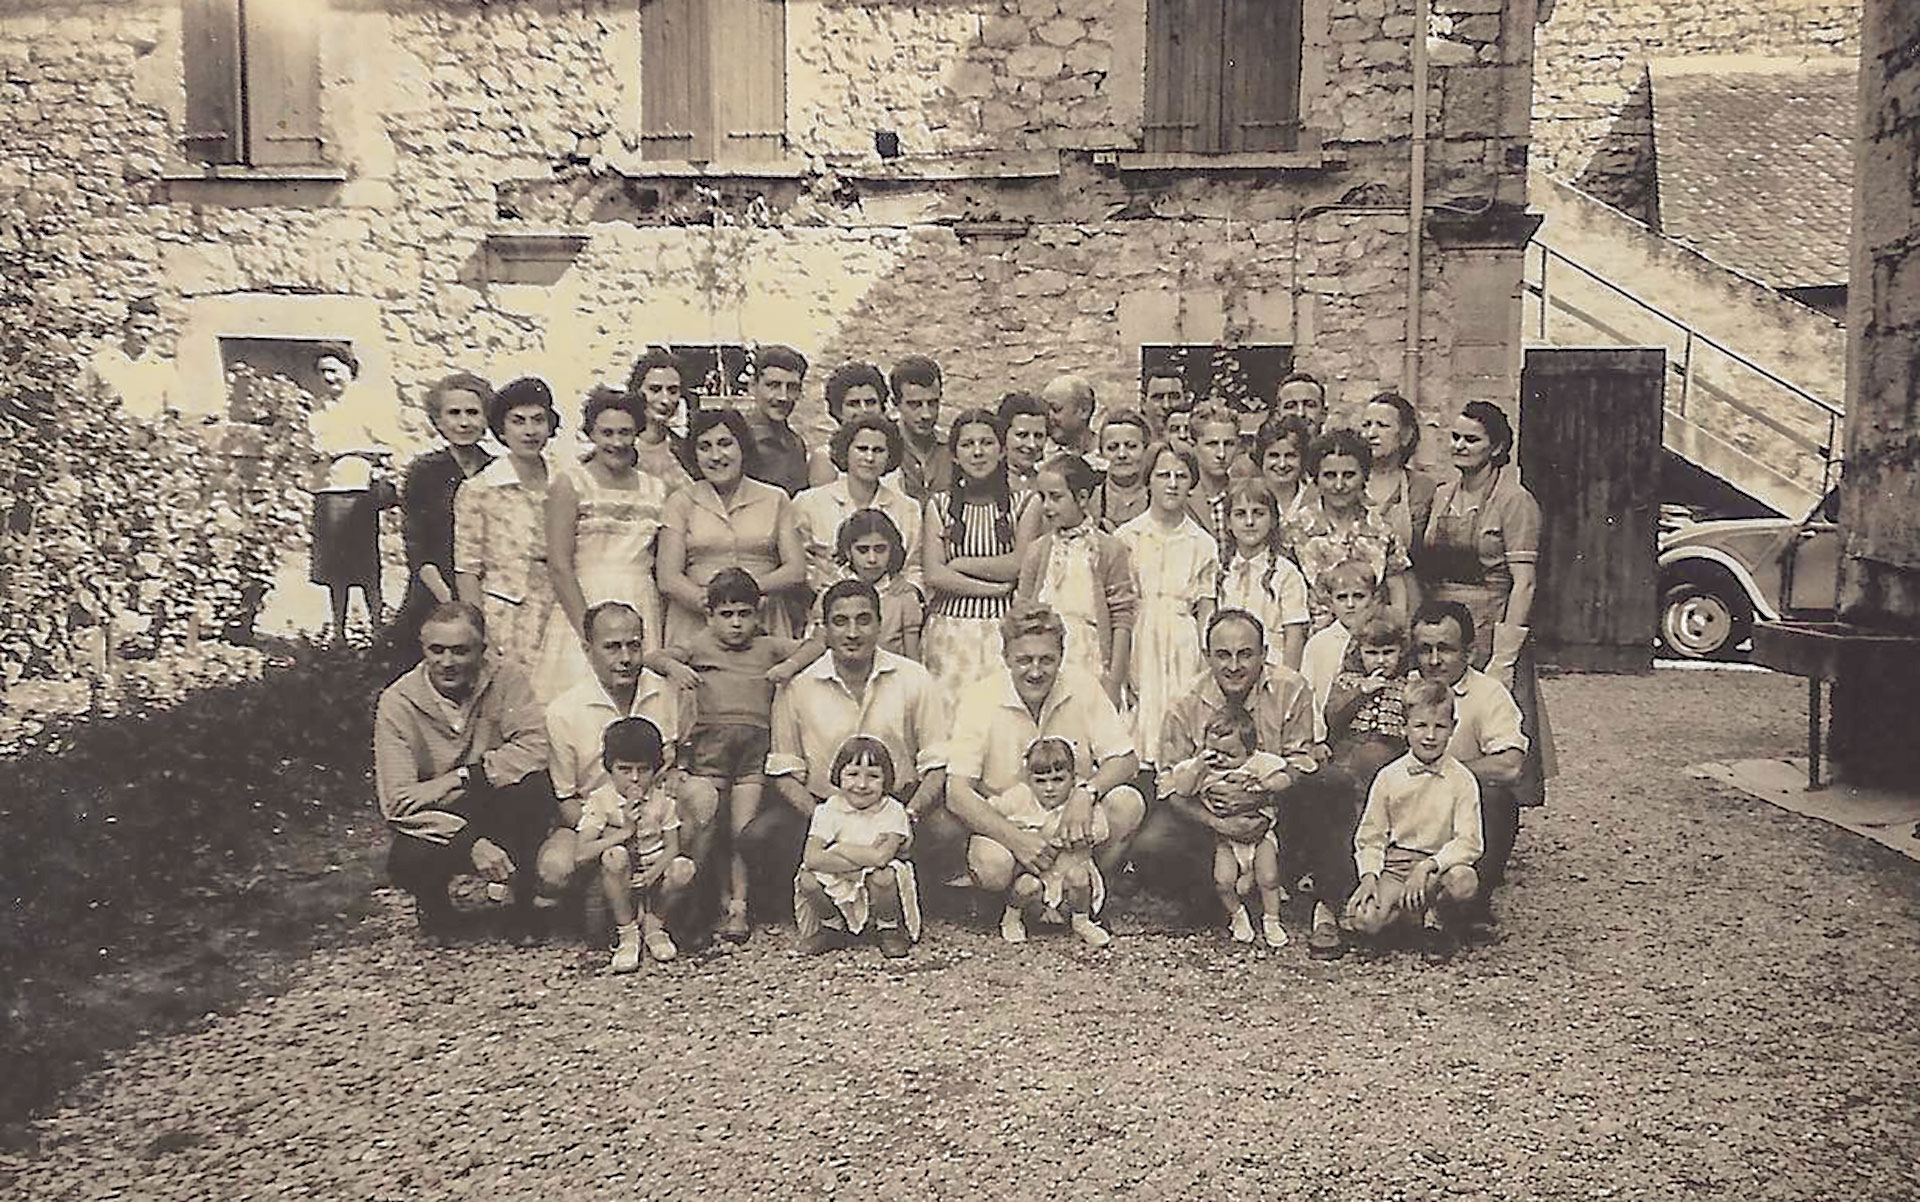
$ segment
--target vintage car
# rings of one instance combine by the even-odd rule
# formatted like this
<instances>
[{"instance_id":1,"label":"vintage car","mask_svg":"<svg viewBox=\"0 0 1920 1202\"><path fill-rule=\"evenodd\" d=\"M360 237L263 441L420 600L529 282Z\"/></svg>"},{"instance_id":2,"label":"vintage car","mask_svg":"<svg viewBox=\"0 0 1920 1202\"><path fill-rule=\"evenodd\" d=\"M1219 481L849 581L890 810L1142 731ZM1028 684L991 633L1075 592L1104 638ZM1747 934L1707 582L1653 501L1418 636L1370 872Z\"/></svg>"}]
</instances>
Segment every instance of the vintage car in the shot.
<instances>
[{"instance_id":1,"label":"vintage car","mask_svg":"<svg viewBox=\"0 0 1920 1202\"><path fill-rule=\"evenodd\" d=\"M1661 597L1660 640L1670 655L1687 658L1723 658L1731 655L1749 638L1754 620L1789 617L1816 620L1830 619L1835 609L1841 538L1837 523L1838 491L1834 490L1801 521L1775 517L1685 521L1663 526L1659 541L1658 566Z\"/></svg>"}]
</instances>

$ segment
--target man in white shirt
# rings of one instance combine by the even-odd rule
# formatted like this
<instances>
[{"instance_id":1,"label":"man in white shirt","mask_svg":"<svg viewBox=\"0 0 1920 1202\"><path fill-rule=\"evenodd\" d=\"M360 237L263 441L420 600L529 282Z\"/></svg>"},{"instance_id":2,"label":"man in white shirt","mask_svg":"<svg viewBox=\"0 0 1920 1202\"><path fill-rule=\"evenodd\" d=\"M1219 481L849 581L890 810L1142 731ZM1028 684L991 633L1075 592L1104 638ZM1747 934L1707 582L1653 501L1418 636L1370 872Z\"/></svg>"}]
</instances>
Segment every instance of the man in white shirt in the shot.
<instances>
[{"instance_id":1,"label":"man in white shirt","mask_svg":"<svg viewBox=\"0 0 1920 1202\"><path fill-rule=\"evenodd\" d=\"M680 697L663 678L643 668L644 632L642 617L624 602L606 601L587 609L583 621L592 676L555 698L546 707L545 718L549 749L549 773L558 803L556 825L540 848L539 865L544 894L554 896L594 878L598 863L578 864L576 831L585 798L611 780L602 761L602 737L608 724L625 717L646 717L654 723L665 737L671 766L673 741L678 730ZM672 773L672 783L681 816L681 853L703 867L711 847L718 798L711 785L679 773Z\"/></svg>"},{"instance_id":2,"label":"man in white shirt","mask_svg":"<svg viewBox=\"0 0 1920 1202\"><path fill-rule=\"evenodd\" d=\"M1004 898L1018 869L1039 876L1050 867L1058 851L1042 834L1017 826L989 801L1019 783L1026 749L1043 734L1063 737L1075 748L1076 777L1087 785L1067 803L1059 832L1063 843L1085 842L1091 835L1096 807L1106 816L1110 837L1095 847L1095 859L1105 879L1115 880L1125 864L1129 844L1145 818L1146 804L1133 782L1140 765L1132 737L1099 683L1083 673L1062 668L1065 630L1059 615L1043 603L1016 603L1001 622L1005 669L965 689L958 703L948 757L947 808L969 830L968 867L975 882L987 895Z\"/></svg>"},{"instance_id":3,"label":"man in white shirt","mask_svg":"<svg viewBox=\"0 0 1920 1202\"><path fill-rule=\"evenodd\" d=\"M119 400L126 415L149 422L179 407L175 393L179 387L174 364L152 353L152 345L161 328L161 313L152 298L141 298L130 303L119 342L104 347L90 359L83 377L83 386L88 393L103 393Z\"/></svg>"},{"instance_id":4,"label":"man in white shirt","mask_svg":"<svg viewBox=\"0 0 1920 1202\"><path fill-rule=\"evenodd\" d=\"M835 793L830 770L836 754L848 736L861 733L879 739L894 760L895 792L912 821L914 857L926 868L929 856L937 862L929 875L936 880L947 867L957 872L963 834L943 808L949 711L929 672L916 662L880 649L880 601L872 585L852 579L836 582L822 595L821 612L828 652L780 688L775 697L767 768L771 793L739 837L744 855L770 887L780 879L790 891L815 807Z\"/></svg>"}]
</instances>

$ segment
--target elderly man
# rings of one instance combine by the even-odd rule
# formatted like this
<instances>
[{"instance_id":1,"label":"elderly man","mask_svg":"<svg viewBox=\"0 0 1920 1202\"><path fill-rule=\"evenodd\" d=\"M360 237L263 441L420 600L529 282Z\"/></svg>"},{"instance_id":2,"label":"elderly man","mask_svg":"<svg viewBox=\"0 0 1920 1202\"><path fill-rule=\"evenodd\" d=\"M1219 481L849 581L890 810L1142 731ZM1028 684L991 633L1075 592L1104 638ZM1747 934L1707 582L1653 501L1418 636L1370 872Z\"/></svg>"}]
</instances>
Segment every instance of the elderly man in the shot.
<instances>
[{"instance_id":1,"label":"elderly man","mask_svg":"<svg viewBox=\"0 0 1920 1202\"><path fill-rule=\"evenodd\" d=\"M1059 850L1044 836L1013 823L991 801L1021 782L1024 754L1037 738L1058 735L1073 746L1077 776L1089 785L1067 802L1059 833L1064 843L1084 842L1093 833L1095 809L1104 814L1110 837L1095 848L1095 860L1108 881L1124 868L1129 843L1145 819L1146 803L1132 783L1140 765L1130 733L1098 681L1077 669L1063 669L1065 626L1057 613L1043 603L1017 602L1001 621L1005 669L967 688L958 702L948 760L947 808L972 835L967 846L968 869L976 885L994 899L1006 897L1018 870L1037 876L1049 869Z\"/></svg>"},{"instance_id":2,"label":"elderly man","mask_svg":"<svg viewBox=\"0 0 1920 1202\"><path fill-rule=\"evenodd\" d=\"M835 792L830 770L837 751L851 734L869 734L886 746L895 763L895 791L913 822L917 857L948 851L957 863L960 832L940 807L946 778L944 748L950 717L929 672L918 663L880 649L880 600L872 585L852 579L836 582L823 593L821 608L827 652L781 688L775 698L771 747L767 767L773 792L782 804L766 804L739 836L746 856L767 886L789 891L815 807ZM754 891L763 896L784 896L783 892Z\"/></svg>"},{"instance_id":3,"label":"elderly man","mask_svg":"<svg viewBox=\"0 0 1920 1202\"><path fill-rule=\"evenodd\" d=\"M558 806L558 826L546 837L538 856L543 902L593 878L598 860L584 863L578 859L575 832L586 797L611 781L602 759L602 737L607 726L624 717L646 717L660 729L670 748L678 727L679 696L662 678L644 669L644 622L636 610L625 602L607 601L588 608L582 621L593 675L549 702L545 717L550 753L549 771ZM701 865L710 849L718 797L711 786L676 773L673 782L680 813L682 854Z\"/></svg>"},{"instance_id":4,"label":"elderly man","mask_svg":"<svg viewBox=\"0 0 1920 1202\"><path fill-rule=\"evenodd\" d=\"M1226 609L1214 614L1204 635L1208 673L1174 703L1163 729L1160 764L1168 767L1201 753L1206 725L1228 709L1243 709L1254 719L1260 749L1283 757L1288 763L1287 781L1276 789L1257 790L1217 783L1198 796L1183 796L1162 785L1162 801L1134 848L1139 861L1171 863L1179 877L1208 882L1214 837L1257 838L1269 824L1262 811L1275 810L1282 854L1300 862L1313 878L1314 911L1308 952L1316 958L1336 958L1342 951L1337 915L1355 885L1351 839L1358 812L1346 790L1318 779L1317 761L1311 753L1313 730L1311 688L1300 674L1269 660L1262 623L1246 610Z\"/></svg>"},{"instance_id":5,"label":"elderly man","mask_svg":"<svg viewBox=\"0 0 1920 1202\"><path fill-rule=\"evenodd\" d=\"M1474 629L1470 612L1459 602L1429 601L1418 609L1410 626L1416 666L1420 676L1451 688L1455 696L1456 724L1447 751L1473 773L1480 785L1484 851L1476 868L1482 885L1480 899L1468 914L1468 938L1484 941L1493 916L1487 900L1503 879L1519 831L1520 813L1513 787L1522 770L1528 745L1517 704L1503 684L1469 666Z\"/></svg>"},{"instance_id":6,"label":"elderly man","mask_svg":"<svg viewBox=\"0 0 1920 1202\"><path fill-rule=\"evenodd\" d=\"M1041 398L1046 407L1049 439L1042 461L1049 461L1060 454L1077 454L1097 469L1105 470L1107 463L1099 454L1097 440L1092 426L1096 400L1092 384L1081 375L1061 375L1051 380L1042 391Z\"/></svg>"},{"instance_id":7,"label":"elderly man","mask_svg":"<svg viewBox=\"0 0 1920 1202\"><path fill-rule=\"evenodd\" d=\"M382 814L394 834L387 865L394 885L414 895L422 935L443 942L450 934L454 914L446 886L454 875L471 872L512 891L517 929L532 934L529 910L535 894L535 856L553 809L553 792L544 768L548 749L540 708L526 679L510 666L486 664L484 620L477 608L450 601L433 610L421 627L422 662L390 685L379 697L374 724L375 786Z\"/></svg>"}]
</instances>

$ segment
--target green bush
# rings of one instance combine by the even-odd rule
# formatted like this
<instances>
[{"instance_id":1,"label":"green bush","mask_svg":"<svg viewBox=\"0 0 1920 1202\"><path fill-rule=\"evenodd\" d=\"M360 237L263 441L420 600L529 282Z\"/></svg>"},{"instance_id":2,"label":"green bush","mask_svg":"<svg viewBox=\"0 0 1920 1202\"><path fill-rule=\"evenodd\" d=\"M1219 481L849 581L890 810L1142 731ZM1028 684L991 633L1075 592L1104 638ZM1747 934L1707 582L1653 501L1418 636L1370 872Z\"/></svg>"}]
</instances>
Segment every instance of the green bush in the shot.
<instances>
[{"instance_id":1,"label":"green bush","mask_svg":"<svg viewBox=\"0 0 1920 1202\"><path fill-rule=\"evenodd\" d=\"M272 876L276 848L291 835L344 813L375 812L371 778L371 713L388 672L358 653L302 646L254 680L199 691L163 708L138 708L110 720L63 722L41 733L33 750L0 761L0 889L7 904L0 916L0 986L51 972L74 972L105 948L110 962L158 914L186 899L241 895Z\"/></svg>"}]
</instances>

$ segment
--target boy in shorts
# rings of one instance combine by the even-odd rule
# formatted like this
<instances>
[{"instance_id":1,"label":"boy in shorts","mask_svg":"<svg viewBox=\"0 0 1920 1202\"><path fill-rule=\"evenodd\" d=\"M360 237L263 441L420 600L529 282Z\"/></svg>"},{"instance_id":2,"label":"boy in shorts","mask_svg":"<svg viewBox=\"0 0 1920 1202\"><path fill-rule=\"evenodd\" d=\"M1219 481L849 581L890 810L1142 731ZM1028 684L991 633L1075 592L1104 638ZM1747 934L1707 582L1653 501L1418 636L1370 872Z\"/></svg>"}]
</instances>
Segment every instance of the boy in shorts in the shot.
<instances>
[{"instance_id":1,"label":"boy in shorts","mask_svg":"<svg viewBox=\"0 0 1920 1202\"><path fill-rule=\"evenodd\" d=\"M1461 911L1477 897L1480 884L1474 867L1483 852L1479 786L1473 774L1446 751L1456 723L1452 689L1431 680L1409 684L1405 701L1409 753L1382 768L1373 782L1355 839L1355 858L1361 882L1347 904L1347 923L1358 936L1374 940L1395 925L1414 925L1421 931L1423 956L1430 963L1444 963L1458 946L1455 931Z\"/></svg>"},{"instance_id":2,"label":"boy in shorts","mask_svg":"<svg viewBox=\"0 0 1920 1202\"><path fill-rule=\"evenodd\" d=\"M738 835L758 812L771 736L771 715L775 688L816 659L823 645L765 634L761 626L762 591L750 573L737 567L720 570L706 587L707 626L685 642L651 652L644 663L693 697L694 716L675 753L679 766L715 787L728 820L730 865L722 896L721 936L736 944L749 938L746 864L738 846Z\"/></svg>"},{"instance_id":3,"label":"boy in shorts","mask_svg":"<svg viewBox=\"0 0 1920 1202\"><path fill-rule=\"evenodd\" d=\"M631 716L609 724L603 735L602 763L613 779L587 797L576 829L582 858L597 858L609 911L618 927L611 968L614 973L636 972L641 964L642 927L647 951L657 962L672 960L678 951L664 927L662 913L692 881L696 870L693 861L681 854L677 800L672 790L661 785L660 775L665 763L664 739L658 727L648 719Z\"/></svg>"}]
</instances>

